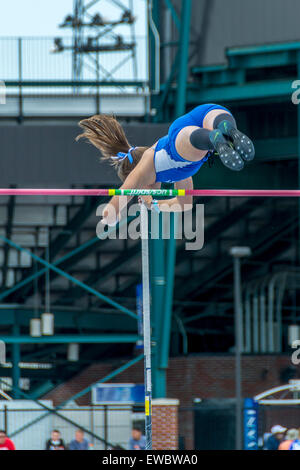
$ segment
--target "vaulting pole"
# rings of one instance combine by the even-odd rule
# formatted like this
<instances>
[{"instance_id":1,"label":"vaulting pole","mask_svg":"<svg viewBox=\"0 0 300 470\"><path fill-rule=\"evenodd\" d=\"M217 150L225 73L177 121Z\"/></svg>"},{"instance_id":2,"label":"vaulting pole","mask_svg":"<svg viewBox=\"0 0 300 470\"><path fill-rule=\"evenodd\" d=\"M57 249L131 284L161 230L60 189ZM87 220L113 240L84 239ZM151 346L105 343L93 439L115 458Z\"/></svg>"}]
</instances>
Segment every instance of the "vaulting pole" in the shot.
<instances>
[{"instance_id":1,"label":"vaulting pole","mask_svg":"<svg viewBox=\"0 0 300 470\"><path fill-rule=\"evenodd\" d=\"M148 209L142 202L141 207L141 228L142 250L142 272L143 294L143 324L144 346L144 372L145 394L145 426L146 450L152 450L152 384L151 361L151 332L150 309L150 287L149 264L148 225Z\"/></svg>"}]
</instances>

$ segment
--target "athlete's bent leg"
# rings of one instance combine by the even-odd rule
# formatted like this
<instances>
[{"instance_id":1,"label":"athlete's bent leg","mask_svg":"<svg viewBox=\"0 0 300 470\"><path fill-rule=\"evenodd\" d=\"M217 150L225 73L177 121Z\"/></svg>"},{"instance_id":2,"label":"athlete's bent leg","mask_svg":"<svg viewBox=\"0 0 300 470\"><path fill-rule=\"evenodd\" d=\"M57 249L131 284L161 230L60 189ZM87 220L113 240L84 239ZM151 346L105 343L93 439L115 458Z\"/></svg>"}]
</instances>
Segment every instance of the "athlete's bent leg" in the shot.
<instances>
[{"instance_id":1,"label":"athlete's bent leg","mask_svg":"<svg viewBox=\"0 0 300 470\"><path fill-rule=\"evenodd\" d=\"M201 128L199 128L191 133L190 138L190 142L193 146L194 147L199 150L212 150L215 148L214 147L210 139L210 135L211 131L207 129Z\"/></svg>"},{"instance_id":2,"label":"athlete's bent leg","mask_svg":"<svg viewBox=\"0 0 300 470\"><path fill-rule=\"evenodd\" d=\"M211 131L207 129L199 128L192 132L190 136L190 142L194 148L201 150L216 151L219 155L220 159L225 166L230 169L234 171L238 171L242 170L244 166L244 162L240 156L229 144L219 129Z\"/></svg>"},{"instance_id":3,"label":"athlete's bent leg","mask_svg":"<svg viewBox=\"0 0 300 470\"><path fill-rule=\"evenodd\" d=\"M217 108L209 111L205 117L203 122L203 126L207 129L216 129L220 130L225 137L231 142L235 150L240 154L244 161L248 162L254 159L255 153L254 145L251 139L237 129L236 121L232 115L228 112L226 110Z\"/></svg>"},{"instance_id":4,"label":"athlete's bent leg","mask_svg":"<svg viewBox=\"0 0 300 470\"><path fill-rule=\"evenodd\" d=\"M255 151L253 143L251 139L237 129L236 122L232 115L228 115L226 112L217 116L214 121L213 125L215 129L219 129L223 135L230 138L236 151L238 151L242 158L247 162L252 161L255 156Z\"/></svg>"}]
</instances>

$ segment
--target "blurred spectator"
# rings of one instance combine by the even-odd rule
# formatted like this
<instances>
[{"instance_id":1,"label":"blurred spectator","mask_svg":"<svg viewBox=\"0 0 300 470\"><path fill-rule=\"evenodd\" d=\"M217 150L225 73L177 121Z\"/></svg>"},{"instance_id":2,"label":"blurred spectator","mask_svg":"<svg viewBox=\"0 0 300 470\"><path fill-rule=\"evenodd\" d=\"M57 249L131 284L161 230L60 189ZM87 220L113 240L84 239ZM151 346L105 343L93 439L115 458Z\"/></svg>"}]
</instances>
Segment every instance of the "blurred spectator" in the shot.
<instances>
[{"instance_id":1,"label":"blurred spectator","mask_svg":"<svg viewBox=\"0 0 300 470\"><path fill-rule=\"evenodd\" d=\"M299 435L299 431L296 429L289 429L286 434L285 439L285 440L280 443L278 450L290 450L290 448L293 442L298 439Z\"/></svg>"},{"instance_id":2,"label":"blurred spectator","mask_svg":"<svg viewBox=\"0 0 300 470\"><path fill-rule=\"evenodd\" d=\"M300 429L298 429L297 432L298 433L296 438L292 441L290 445L289 450L300 450Z\"/></svg>"},{"instance_id":3,"label":"blurred spectator","mask_svg":"<svg viewBox=\"0 0 300 470\"><path fill-rule=\"evenodd\" d=\"M84 432L80 429L78 429L75 434L75 439L71 441L71 442L69 445L69 450L90 450L90 444L88 440L84 438Z\"/></svg>"},{"instance_id":4,"label":"blurred spectator","mask_svg":"<svg viewBox=\"0 0 300 470\"><path fill-rule=\"evenodd\" d=\"M267 439L264 445L264 450L278 450L280 443L283 441L285 433L288 429L279 425L276 425L271 428L271 434Z\"/></svg>"},{"instance_id":5,"label":"blurred spectator","mask_svg":"<svg viewBox=\"0 0 300 470\"><path fill-rule=\"evenodd\" d=\"M64 442L61 438L61 436L60 431L56 430L53 430L51 434L51 438L47 441L46 446L46 450L66 450L66 447Z\"/></svg>"},{"instance_id":6,"label":"blurred spectator","mask_svg":"<svg viewBox=\"0 0 300 470\"><path fill-rule=\"evenodd\" d=\"M0 451L5 450L16 450L15 447L15 446L11 439L8 438L5 431L1 430L0 431Z\"/></svg>"},{"instance_id":7,"label":"blurred spectator","mask_svg":"<svg viewBox=\"0 0 300 470\"><path fill-rule=\"evenodd\" d=\"M141 429L138 427L134 427L132 430L132 437L130 438L129 445L129 450L145 450L146 446L146 441L145 436L143 436Z\"/></svg>"}]
</instances>

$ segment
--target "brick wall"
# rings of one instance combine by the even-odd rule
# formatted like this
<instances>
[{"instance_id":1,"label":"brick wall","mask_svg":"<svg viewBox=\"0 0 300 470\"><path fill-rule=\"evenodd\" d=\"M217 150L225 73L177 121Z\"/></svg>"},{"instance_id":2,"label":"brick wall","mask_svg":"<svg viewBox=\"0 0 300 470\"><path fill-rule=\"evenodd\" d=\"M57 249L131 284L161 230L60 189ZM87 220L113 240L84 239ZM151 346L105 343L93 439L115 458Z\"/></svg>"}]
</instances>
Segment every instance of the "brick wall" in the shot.
<instances>
[{"instance_id":1,"label":"brick wall","mask_svg":"<svg viewBox=\"0 0 300 470\"><path fill-rule=\"evenodd\" d=\"M177 450L178 446L178 412L179 400L163 399L155 399L152 403L152 426L153 448L155 450Z\"/></svg>"},{"instance_id":2,"label":"brick wall","mask_svg":"<svg viewBox=\"0 0 300 470\"><path fill-rule=\"evenodd\" d=\"M179 434L184 438L186 449L194 449L194 433L193 422L194 418L192 408L194 398L233 398L235 394L235 360L233 355L221 356L216 355L204 356L195 356L171 358L168 373L168 385L167 390L169 398L176 398L180 400L179 419ZM242 359L243 397L252 397L259 393L281 384L280 375L282 370L291 366L290 356L263 355L256 356L246 356ZM284 423L277 414L280 410L272 410L272 423ZM300 368L297 366L296 374L300 377Z\"/></svg>"},{"instance_id":3,"label":"brick wall","mask_svg":"<svg viewBox=\"0 0 300 470\"><path fill-rule=\"evenodd\" d=\"M191 409L195 398L234 398L234 355L196 355L195 356L170 358L167 375L167 397L180 400L179 421L179 434L185 437L186 448L193 449L193 413ZM258 355L256 356L244 356L242 362L243 388L243 397L250 397L282 383L279 378L282 370L292 365L288 355ZM93 383L120 366L123 362L115 360L114 361L104 362L92 365L67 382L59 386L44 397L53 400L54 404L58 404ZM143 383L143 364L141 361L109 382L124 382ZM81 405L90 403L90 393L76 401ZM298 366L296 372L296 378L300 377Z\"/></svg>"}]
</instances>

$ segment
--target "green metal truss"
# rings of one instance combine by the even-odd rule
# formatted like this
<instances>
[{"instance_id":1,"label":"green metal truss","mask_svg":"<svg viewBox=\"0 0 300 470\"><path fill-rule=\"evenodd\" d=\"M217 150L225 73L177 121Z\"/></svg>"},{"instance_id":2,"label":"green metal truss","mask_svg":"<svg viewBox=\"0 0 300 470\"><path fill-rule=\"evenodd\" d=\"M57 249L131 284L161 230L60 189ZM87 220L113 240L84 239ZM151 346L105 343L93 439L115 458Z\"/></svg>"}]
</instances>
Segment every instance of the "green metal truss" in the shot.
<instances>
[{"instance_id":1,"label":"green metal truss","mask_svg":"<svg viewBox=\"0 0 300 470\"><path fill-rule=\"evenodd\" d=\"M173 291L175 272L176 250L175 230L176 224L176 214L170 214L170 237L164 240L163 223L163 218L162 214L152 213L151 221L150 258L150 271L151 295L152 301L151 310L154 342L153 351L153 394L154 398L162 398L167 396L167 385L166 374L168 365L172 321L173 305Z\"/></svg>"},{"instance_id":2,"label":"green metal truss","mask_svg":"<svg viewBox=\"0 0 300 470\"><path fill-rule=\"evenodd\" d=\"M169 47L177 50L169 76L161 85L160 94L152 97L152 108L158 109L154 120L163 122L172 120L185 112L186 108L190 108L205 102L220 102L228 105L233 103L242 101L250 105L257 99L261 104L279 100L283 102L290 102L292 93L292 82L300 76L297 72L300 42L264 45L250 47L230 48L225 51L226 58L224 64L205 66L194 66L189 69L190 40L189 36L192 1L180 1L181 8L180 15L175 10L172 0L167 0L164 5L170 10L172 19L179 32L179 40L169 44L162 43L161 48ZM161 11L154 1L153 6L157 27L163 38L164 32L159 29L163 21L160 17ZM151 47L151 55L155 55L155 49ZM152 61L153 66L156 61Z\"/></svg>"}]
</instances>

